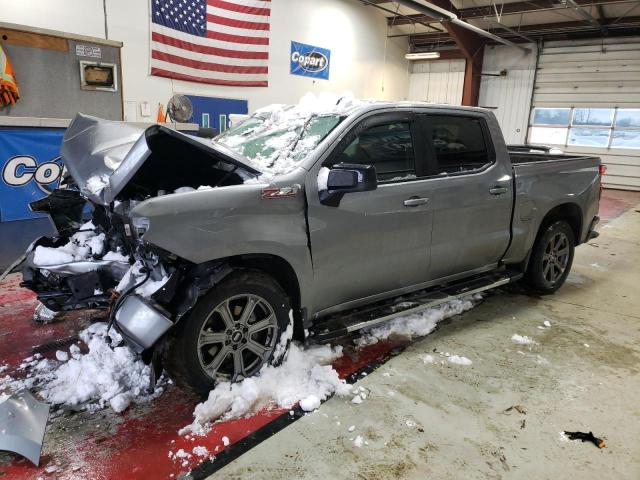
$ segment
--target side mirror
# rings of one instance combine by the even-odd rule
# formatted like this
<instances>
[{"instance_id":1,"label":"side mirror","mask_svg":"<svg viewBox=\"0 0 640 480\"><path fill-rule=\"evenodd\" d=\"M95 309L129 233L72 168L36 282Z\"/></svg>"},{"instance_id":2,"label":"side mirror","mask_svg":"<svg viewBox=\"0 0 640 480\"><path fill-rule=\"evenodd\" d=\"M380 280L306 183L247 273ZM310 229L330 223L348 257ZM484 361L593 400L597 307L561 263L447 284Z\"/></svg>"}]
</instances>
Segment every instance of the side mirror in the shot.
<instances>
[{"instance_id":1,"label":"side mirror","mask_svg":"<svg viewBox=\"0 0 640 480\"><path fill-rule=\"evenodd\" d=\"M328 174L326 190L321 190L319 193L321 203L325 205L337 207L345 193L349 193L375 190L377 187L377 177L375 167L371 165L351 164L342 163L333 166Z\"/></svg>"}]
</instances>

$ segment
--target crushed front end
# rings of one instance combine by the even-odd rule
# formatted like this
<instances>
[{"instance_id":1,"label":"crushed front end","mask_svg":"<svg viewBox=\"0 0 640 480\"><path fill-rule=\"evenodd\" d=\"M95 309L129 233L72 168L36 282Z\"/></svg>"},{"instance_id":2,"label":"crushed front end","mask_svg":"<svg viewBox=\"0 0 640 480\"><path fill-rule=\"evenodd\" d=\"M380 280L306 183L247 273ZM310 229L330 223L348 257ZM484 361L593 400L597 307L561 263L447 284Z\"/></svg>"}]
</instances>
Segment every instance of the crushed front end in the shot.
<instances>
[{"instance_id":1,"label":"crushed front end","mask_svg":"<svg viewBox=\"0 0 640 480\"><path fill-rule=\"evenodd\" d=\"M61 152L69 173L65 187L54 191L50 196L31 204L32 210L48 213L57 229L57 236L38 238L27 250L22 271L24 287L31 289L46 308L55 312L83 309L101 309L108 312L110 325L114 326L137 352L148 351L197 300L198 267L143 240L150 220L131 214L136 206L153 197L240 184L259 172L199 140L157 125L146 129L79 115L66 132Z\"/></svg>"}]
</instances>

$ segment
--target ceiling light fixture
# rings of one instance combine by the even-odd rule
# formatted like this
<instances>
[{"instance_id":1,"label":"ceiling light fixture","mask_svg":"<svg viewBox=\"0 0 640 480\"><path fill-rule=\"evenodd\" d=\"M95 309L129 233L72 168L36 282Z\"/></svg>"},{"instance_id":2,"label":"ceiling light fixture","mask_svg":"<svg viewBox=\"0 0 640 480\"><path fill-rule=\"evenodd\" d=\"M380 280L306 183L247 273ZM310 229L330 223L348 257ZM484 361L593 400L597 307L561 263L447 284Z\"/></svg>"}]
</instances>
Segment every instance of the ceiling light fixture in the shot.
<instances>
[{"instance_id":1,"label":"ceiling light fixture","mask_svg":"<svg viewBox=\"0 0 640 480\"><path fill-rule=\"evenodd\" d=\"M440 58L440 52L435 51L433 52L410 53L405 54L405 59L413 61L420 60L431 60Z\"/></svg>"}]
</instances>

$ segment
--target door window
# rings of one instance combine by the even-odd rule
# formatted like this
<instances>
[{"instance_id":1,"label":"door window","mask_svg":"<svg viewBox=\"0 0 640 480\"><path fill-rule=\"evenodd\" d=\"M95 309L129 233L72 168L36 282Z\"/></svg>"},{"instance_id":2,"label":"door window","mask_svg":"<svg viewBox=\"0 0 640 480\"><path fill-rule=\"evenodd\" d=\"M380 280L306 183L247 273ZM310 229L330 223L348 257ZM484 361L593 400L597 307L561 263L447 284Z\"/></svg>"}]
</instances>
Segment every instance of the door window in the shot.
<instances>
[{"instance_id":1,"label":"door window","mask_svg":"<svg viewBox=\"0 0 640 480\"><path fill-rule=\"evenodd\" d=\"M491 162L482 126L480 120L472 117L452 116L437 116L429 116L431 128L431 141L436 163L435 174L467 172L479 169Z\"/></svg>"},{"instance_id":2,"label":"door window","mask_svg":"<svg viewBox=\"0 0 640 480\"><path fill-rule=\"evenodd\" d=\"M351 163L367 165L374 165L379 183L404 181L416 178L415 157L414 149L410 126L409 122L397 122L373 126L361 132L340 155L336 163Z\"/></svg>"}]
</instances>

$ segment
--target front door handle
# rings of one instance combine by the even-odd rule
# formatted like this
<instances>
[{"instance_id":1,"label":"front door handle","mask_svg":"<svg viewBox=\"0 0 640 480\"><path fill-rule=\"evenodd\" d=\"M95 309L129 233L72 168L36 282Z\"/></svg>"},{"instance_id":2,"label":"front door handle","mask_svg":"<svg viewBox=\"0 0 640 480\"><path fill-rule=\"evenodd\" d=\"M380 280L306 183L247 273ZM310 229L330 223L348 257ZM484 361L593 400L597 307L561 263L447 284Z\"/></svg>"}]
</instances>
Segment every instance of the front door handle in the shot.
<instances>
[{"instance_id":1,"label":"front door handle","mask_svg":"<svg viewBox=\"0 0 640 480\"><path fill-rule=\"evenodd\" d=\"M404 200L403 205L409 207L413 207L427 204L429 202L429 198L419 197L411 197L410 199Z\"/></svg>"},{"instance_id":2,"label":"front door handle","mask_svg":"<svg viewBox=\"0 0 640 480\"><path fill-rule=\"evenodd\" d=\"M509 190L505 187L501 187L498 186L491 188L489 191L490 194L495 195L500 195L505 193Z\"/></svg>"}]
</instances>

